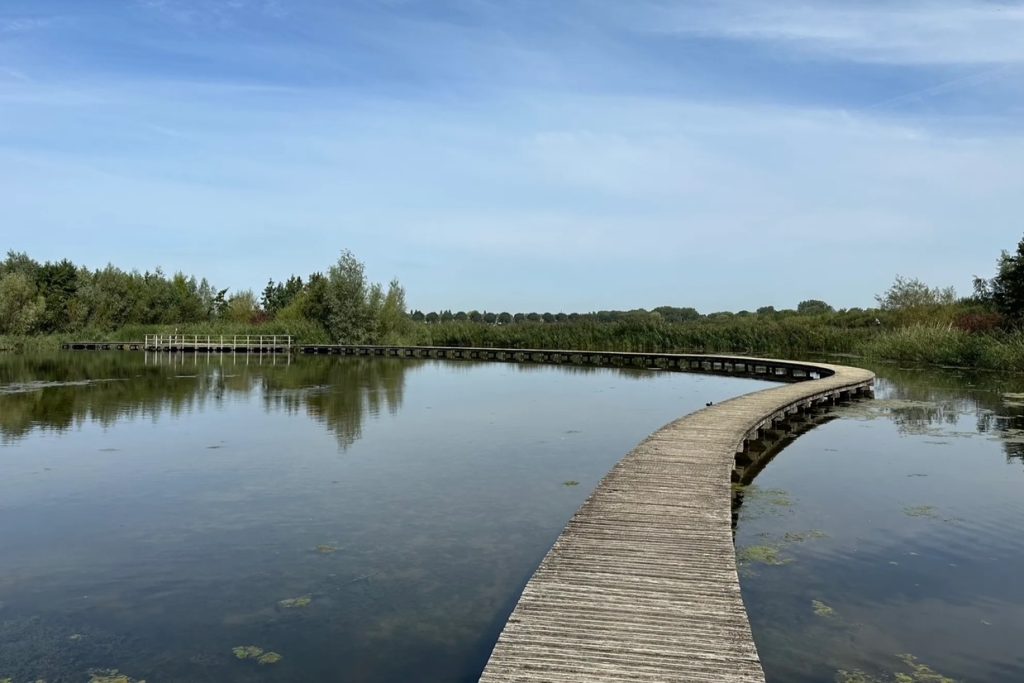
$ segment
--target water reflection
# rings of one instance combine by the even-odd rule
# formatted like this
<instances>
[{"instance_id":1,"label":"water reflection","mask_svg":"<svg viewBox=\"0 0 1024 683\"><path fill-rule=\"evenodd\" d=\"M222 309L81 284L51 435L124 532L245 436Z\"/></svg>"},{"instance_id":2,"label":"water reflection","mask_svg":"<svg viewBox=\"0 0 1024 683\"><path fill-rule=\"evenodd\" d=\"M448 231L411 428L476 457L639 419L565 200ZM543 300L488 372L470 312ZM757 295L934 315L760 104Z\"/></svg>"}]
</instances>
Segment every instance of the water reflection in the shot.
<instances>
[{"instance_id":1,"label":"water reflection","mask_svg":"<svg viewBox=\"0 0 1024 683\"><path fill-rule=\"evenodd\" d=\"M641 439L667 422L704 405L765 386L757 381L629 370L575 369L484 363L305 357L277 365L251 357L178 357L147 363L142 355L82 353L46 358L0 357L0 656L0 681L85 681L90 670L117 669L130 678L168 682L281 680L475 681L519 592L572 513L610 467ZM282 661L266 665L236 658L232 650L249 646L282 654Z\"/></svg>"},{"instance_id":2,"label":"water reflection","mask_svg":"<svg viewBox=\"0 0 1024 683\"><path fill-rule=\"evenodd\" d=\"M928 370L878 365L875 400L835 409L835 419L800 436L759 475L740 512L737 539L744 597L769 683L816 683L823 681L890 683L897 681L963 680L975 683L1024 680L1024 662L1019 653L1019 627L1024 621L1024 588L1017 579L1020 558L1024 553L1024 532L1008 521L1024 516L1024 476L1021 443L1024 432L1024 377L949 370Z\"/></svg>"},{"instance_id":3,"label":"water reflection","mask_svg":"<svg viewBox=\"0 0 1024 683\"><path fill-rule=\"evenodd\" d=\"M378 416L382 409L394 415L401 406L406 374L417 370L425 361L362 358L336 359L310 358L295 362L283 356L110 353L67 354L58 362L52 356L0 355L0 443L10 443L36 430L64 432L91 421L108 427L120 420L152 419L201 411L258 393L267 411L304 412L327 427L345 449L361 437L365 416Z\"/></svg>"}]
</instances>

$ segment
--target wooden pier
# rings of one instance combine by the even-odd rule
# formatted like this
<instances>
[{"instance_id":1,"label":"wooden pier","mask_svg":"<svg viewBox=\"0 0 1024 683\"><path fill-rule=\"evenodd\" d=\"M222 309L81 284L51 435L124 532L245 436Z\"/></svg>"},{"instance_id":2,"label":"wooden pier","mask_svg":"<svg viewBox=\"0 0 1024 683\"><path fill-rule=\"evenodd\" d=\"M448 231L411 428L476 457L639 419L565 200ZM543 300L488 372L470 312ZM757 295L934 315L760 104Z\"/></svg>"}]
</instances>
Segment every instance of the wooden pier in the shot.
<instances>
[{"instance_id":1,"label":"wooden pier","mask_svg":"<svg viewBox=\"0 0 1024 683\"><path fill-rule=\"evenodd\" d=\"M655 432L618 463L577 511L526 586L491 655L480 682L592 682L655 681L764 683L764 677L742 600L732 535L732 482L742 480L747 469L757 467L760 457L756 444L763 431L774 429L788 418L838 400L870 394L874 374L864 370L833 365L803 364L807 373L821 378L755 392L692 413Z\"/></svg>"},{"instance_id":2,"label":"wooden pier","mask_svg":"<svg viewBox=\"0 0 1024 683\"><path fill-rule=\"evenodd\" d=\"M524 589L497 642L480 679L481 683L602 682L764 683L764 677L743 603L736 565L732 523L733 483L747 483L772 453L763 447L791 421L839 401L871 395L875 375L862 369L836 365L722 355L359 345L296 345L251 338L222 340L148 338L141 346L149 350L175 352L297 353L640 368L755 378L785 383L712 405L670 423L639 444L612 469L569 522ZM83 341L64 348L94 348Z\"/></svg>"}]
</instances>

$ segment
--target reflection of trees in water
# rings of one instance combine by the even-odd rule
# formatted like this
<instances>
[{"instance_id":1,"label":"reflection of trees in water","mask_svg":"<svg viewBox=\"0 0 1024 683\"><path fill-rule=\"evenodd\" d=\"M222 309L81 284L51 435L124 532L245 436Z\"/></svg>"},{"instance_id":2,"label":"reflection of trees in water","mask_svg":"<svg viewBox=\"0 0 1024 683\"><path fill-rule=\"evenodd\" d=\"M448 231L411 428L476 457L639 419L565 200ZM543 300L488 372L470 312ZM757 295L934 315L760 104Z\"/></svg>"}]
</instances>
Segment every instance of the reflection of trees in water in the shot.
<instances>
[{"instance_id":1,"label":"reflection of trees in water","mask_svg":"<svg viewBox=\"0 0 1024 683\"><path fill-rule=\"evenodd\" d=\"M347 448L361 437L364 415L378 416L384 407L391 414L396 414L401 407L406 371L419 366L421 362L396 359L350 358L309 364L304 360L294 363L287 374L267 377L264 386L264 400L269 407L295 413L305 408L309 415L327 426L335 435L340 445Z\"/></svg>"},{"instance_id":2,"label":"reflection of trees in water","mask_svg":"<svg viewBox=\"0 0 1024 683\"><path fill-rule=\"evenodd\" d=\"M0 442L11 442L36 429L63 431L90 421L109 427L119 420L150 419L202 410L209 404L219 404L232 395L245 396L259 390L267 410L305 411L337 435L340 445L347 447L360 437L365 414L378 415L383 407L394 415L401 405L405 372L421 363L394 359L346 359L304 358L288 363L277 361L273 364L242 356L161 356L124 353L82 353L47 356L0 356Z\"/></svg>"},{"instance_id":3,"label":"reflection of trees in water","mask_svg":"<svg viewBox=\"0 0 1024 683\"><path fill-rule=\"evenodd\" d=\"M965 371L882 367L875 369L878 375L875 392L895 402L890 408L888 416L896 423L901 432L920 434L955 426L962 415L974 415L976 432L999 440L1008 460L1024 463L1024 401L1005 401L1004 394L1024 391L1024 377Z\"/></svg>"}]
</instances>

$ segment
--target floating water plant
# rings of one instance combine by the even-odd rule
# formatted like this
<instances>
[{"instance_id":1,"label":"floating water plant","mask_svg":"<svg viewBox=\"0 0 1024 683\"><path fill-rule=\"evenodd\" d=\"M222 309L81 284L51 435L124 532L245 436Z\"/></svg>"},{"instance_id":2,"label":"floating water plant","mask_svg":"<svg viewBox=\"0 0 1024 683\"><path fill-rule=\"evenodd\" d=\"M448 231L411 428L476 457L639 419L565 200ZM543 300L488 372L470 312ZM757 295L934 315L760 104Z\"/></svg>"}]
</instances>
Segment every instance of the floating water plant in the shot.
<instances>
[{"instance_id":1,"label":"floating water plant","mask_svg":"<svg viewBox=\"0 0 1024 683\"><path fill-rule=\"evenodd\" d=\"M738 559L741 563L747 563L752 562L769 565L777 566L789 563L791 559L784 559L780 557L778 548L768 545L757 545L740 549L737 555Z\"/></svg>"},{"instance_id":2,"label":"floating water plant","mask_svg":"<svg viewBox=\"0 0 1024 683\"><path fill-rule=\"evenodd\" d=\"M835 610L825 603L818 600L812 600L812 607L814 612L817 616L830 618L835 616Z\"/></svg>"},{"instance_id":3,"label":"floating water plant","mask_svg":"<svg viewBox=\"0 0 1024 683\"><path fill-rule=\"evenodd\" d=\"M326 544L321 544L316 546L316 551L321 554L331 554L338 551L340 549L334 545Z\"/></svg>"},{"instance_id":4,"label":"floating water plant","mask_svg":"<svg viewBox=\"0 0 1024 683\"><path fill-rule=\"evenodd\" d=\"M868 674L860 670L855 670L850 671L840 670L836 673L835 683L886 683L885 680Z\"/></svg>"},{"instance_id":5,"label":"floating water plant","mask_svg":"<svg viewBox=\"0 0 1024 683\"><path fill-rule=\"evenodd\" d=\"M232 652L237 659L242 660L254 660L261 665L270 665L275 664L282 660L283 656L278 653L270 651L265 651L260 647L253 645L233 647Z\"/></svg>"},{"instance_id":6,"label":"floating water plant","mask_svg":"<svg viewBox=\"0 0 1024 683\"><path fill-rule=\"evenodd\" d=\"M282 655L275 652L266 652L256 659L257 663L261 665L270 665L278 663L283 659Z\"/></svg>"},{"instance_id":7,"label":"floating water plant","mask_svg":"<svg viewBox=\"0 0 1024 683\"><path fill-rule=\"evenodd\" d=\"M783 541L787 543L801 543L810 540L816 540L826 538L828 538L828 534L820 530L808 530L810 531L798 532L788 532L784 534Z\"/></svg>"},{"instance_id":8,"label":"floating water plant","mask_svg":"<svg viewBox=\"0 0 1024 683\"><path fill-rule=\"evenodd\" d=\"M568 480L563 482L563 486L569 487L573 487L579 485L579 482L575 480Z\"/></svg>"},{"instance_id":9,"label":"floating water plant","mask_svg":"<svg viewBox=\"0 0 1024 683\"><path fill-rule=\"evenodd\" d=\"M141 679L137 680L119 672L117 669L97 669L88 671L90 676L89 683L145 683L145 680Z\"/></svg>"},{"instance_id":10,"label":"floating water plant","mask_svg":"<svg viewBox=\"0 0 1024 683\"><path fill-rule=\"evenodd\" d=\"M310 595L300 596L300 597L284 599L278 602L278 606L284 609L294 609L307 607L312 603L312 598Z\"/></svg>"},{"instance_id":11,"label":"floating water plant","mask_svg":"<svg viewBox=\"0 0 1024 683\"><path fill-rule=\"evenodd\" d=\"M240 660L251 659L256 659L264 653L263 649L254 645L247 645L245 646L237 646L232 649L232 652L236 658Z\"/></svg>"},{"instance_id":12,"label":"floating water plant","mask_svg":"<svg viewBox=\"0 0 1024 683\"><path fill-rule=\"evenodd\" d=\"M904 508L904 513L909 516L914 517L919 517L934 518L938 517L935 507L930 505L921 505L919 506L908 506Z\"/></svg>"},{"instance_id":13,"label":"floating water plant","mask_svg":"<svg viewBox=\"0 0 1024 683\"><path fill-rule=\"evenodd\" d=\"M897 656L905 665L911 669L911 674L898 673L894 676L897 683L957 683L954 679L941 675L926 665L918 663L917 658L910 654L901 654Z\"/></svg>"},{"instance_id":14,"label":"floating water plant","mask_svg":"<svg viewBox=\"0 0 1024 683\"><path fill-rule=\"evenodd\" d=\"M941 683L957 683L956 680L942 675L925 665L918 662L915 656L908 654L901 654L896 656L910 669L910 673L896 672L890 677L877 677L856 669L851 671L839 670L835 678L836 683L891 683Z\"/></svg>"}]
</instances>

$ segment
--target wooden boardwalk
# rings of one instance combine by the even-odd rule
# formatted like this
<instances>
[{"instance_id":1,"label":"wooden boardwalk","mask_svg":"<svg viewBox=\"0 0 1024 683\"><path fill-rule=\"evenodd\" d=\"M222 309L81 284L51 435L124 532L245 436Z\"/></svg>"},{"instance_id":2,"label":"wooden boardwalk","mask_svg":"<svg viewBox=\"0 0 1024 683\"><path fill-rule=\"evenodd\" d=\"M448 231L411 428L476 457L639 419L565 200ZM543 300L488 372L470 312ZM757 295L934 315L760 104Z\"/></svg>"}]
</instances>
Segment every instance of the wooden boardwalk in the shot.
<instances>
[{"instance_id":1,"label":"wooden boardwalk","mask_svg":"<svg viewBox=\"0 0 1024 683\"><path fill-rule=\"evenodd\" d=\"M731 481L739 476L737 469L757 464L757 453L749 447L762 431L794 414L834 400L870 392L874 374L855 368L805 363L809 372L828 376L747 394L682 417L650 436L618 463L573 517L526 586L491 655L480 682L641 681L709 682L720 681L763 683L763 675L742 600L736 566L731 523Z\"/></svg>"}]
</instances>

